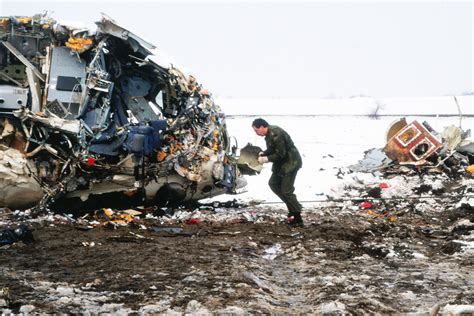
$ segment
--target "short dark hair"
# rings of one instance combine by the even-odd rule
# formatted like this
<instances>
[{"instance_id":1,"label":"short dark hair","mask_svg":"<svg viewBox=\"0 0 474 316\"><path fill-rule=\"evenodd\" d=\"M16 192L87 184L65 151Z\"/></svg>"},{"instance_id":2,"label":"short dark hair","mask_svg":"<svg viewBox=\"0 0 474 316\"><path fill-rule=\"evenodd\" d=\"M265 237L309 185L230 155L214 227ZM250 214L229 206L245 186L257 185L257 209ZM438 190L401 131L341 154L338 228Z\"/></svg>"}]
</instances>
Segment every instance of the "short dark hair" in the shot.
<instances>
[{"instance_id":1,"label":"short dark hair","mask_svg":"<svg viewBox=\"0 0 474 316\"><path fill-rule=\"evenodd\" d=\"M269 125L267 121L261 118L258 118L253 121L252 126L257 127L255 128L259 128L263 126L264 127L268 127Z\"/></svg>"}]
</instances>

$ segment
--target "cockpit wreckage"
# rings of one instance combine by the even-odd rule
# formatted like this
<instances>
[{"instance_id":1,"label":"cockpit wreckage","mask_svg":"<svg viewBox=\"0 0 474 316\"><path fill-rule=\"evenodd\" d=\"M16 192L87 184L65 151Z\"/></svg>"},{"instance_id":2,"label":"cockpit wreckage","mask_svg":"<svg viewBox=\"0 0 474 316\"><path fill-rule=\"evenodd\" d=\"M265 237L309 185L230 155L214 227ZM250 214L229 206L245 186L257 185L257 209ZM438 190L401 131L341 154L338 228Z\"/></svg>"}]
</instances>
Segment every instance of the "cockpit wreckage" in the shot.
<instances>
[{"instance_id":1,"label":"cockpit wreckage","mask_svg":"<svg viewBox=\"0 0 474 316\"><path fill-rule=\"evenodd\" d=\"M165 65L158 56L156 47L120 26L110 18L103 16L95 31L61 24L45 14L31 17L0 17L0 206L12 208L24 208L35 206L37 210L45 209L61 199L83 202L94 196L118 192L127 199L135 199L155 205L192 201L234 191L246 184L237 165L237 157L231 148L226 128L225 117L208 92L191 75L187 76L170 64Z\"/></svg>"}]
</instances>

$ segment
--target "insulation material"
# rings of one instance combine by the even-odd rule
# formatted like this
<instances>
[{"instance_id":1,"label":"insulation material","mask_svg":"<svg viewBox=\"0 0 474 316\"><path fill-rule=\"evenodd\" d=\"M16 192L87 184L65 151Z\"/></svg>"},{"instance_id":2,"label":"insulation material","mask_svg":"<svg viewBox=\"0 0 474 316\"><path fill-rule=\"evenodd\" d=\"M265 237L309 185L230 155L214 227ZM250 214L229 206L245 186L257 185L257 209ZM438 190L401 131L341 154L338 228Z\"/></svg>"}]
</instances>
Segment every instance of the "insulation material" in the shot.
<instances>
[{"instance_id":1,"label":"insulation material","mask_svg":"<svg viewBox=\"0 0 474 316\"><path fill-rule=\"evenodd\" d=\"M3 188L0 191L0 205L6 205L13 209L26 207L34 205L39 200L43 197L43 192L38 182L34 178L30 176L29 168L27 167L28 161L22 153L14 149L11 148L4 151L0 149L0 186Z\"/></svg>"}]
</instances>

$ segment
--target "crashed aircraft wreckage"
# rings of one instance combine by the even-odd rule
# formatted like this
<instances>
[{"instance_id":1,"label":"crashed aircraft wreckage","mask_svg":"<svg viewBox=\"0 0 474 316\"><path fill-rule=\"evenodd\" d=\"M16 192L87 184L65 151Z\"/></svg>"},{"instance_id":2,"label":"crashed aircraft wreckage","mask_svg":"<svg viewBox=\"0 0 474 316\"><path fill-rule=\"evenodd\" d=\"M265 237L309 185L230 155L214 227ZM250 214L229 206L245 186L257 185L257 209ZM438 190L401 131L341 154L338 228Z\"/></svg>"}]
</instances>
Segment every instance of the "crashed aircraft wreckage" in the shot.
<instances>
[{"instance_id":1,"label":"crashed aircraft wreckage","mask_svg":"<svg viewBox=\"0 0 474 316\"><path fill-rule=\"evenodd\" d=\"M179 203L197 200L236 190L246 184L237 166L237 157L231 153L224 115L214 102L209 92L201 87L193 76L187 76L171 65L164 65L157 55L156 47L123 28L110 18L103 16L95 31L62 25L45 14L31 17L0 17L0 171L0 205L12 208L24 208L36 205L38 209L44 209L59 199L65 198L86 201L90 196L116 192L158 205L172 202Z\"/></svg>"},{"instance_id":2,"label":"crashed aircraft wreckage","mask_svg":"<svg viewBox=\"0 0 474 316\"><path fill-rule=\"evenodd\" d=\"M384 148L375 148L365 152L365 158L358 163L349 167L352 171L363 171L367 172L392 168L397 166L402 167L410 167L420 170L425 170L435 172L462 173L467 172L472 173L474 170L474 141L470 138L471 130L464 131L461 127L451 125L444 127L442 134L435 131L426 121L421 123L415 120L408 124L406 118L400 118L390 124L386 134L386 144Z\"/></svg>"}]
</instances>

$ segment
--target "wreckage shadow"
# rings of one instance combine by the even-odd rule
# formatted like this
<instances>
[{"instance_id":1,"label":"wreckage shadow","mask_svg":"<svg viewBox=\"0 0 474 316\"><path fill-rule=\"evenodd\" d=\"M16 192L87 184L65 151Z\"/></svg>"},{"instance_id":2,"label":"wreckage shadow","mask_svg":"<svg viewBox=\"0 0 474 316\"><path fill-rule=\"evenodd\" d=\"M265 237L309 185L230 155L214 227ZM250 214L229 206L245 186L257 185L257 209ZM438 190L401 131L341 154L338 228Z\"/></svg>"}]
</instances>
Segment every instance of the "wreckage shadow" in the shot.
<instances>
[{"instance_id":1,"label":"wreckage shadow","mask_svg":"<svg viewBox=\"0 0 474 316\"><path fill-rule=\"evenodd\" d=\"M187 208L191 209L199 205L198 201L194 200L184 200L185 197L184 192L178 192L171 186L165 185L158 191L154 200L145 199L145 192L137 192L132 195L122 192L113 192L94 195L90 195L86 202L77 197L61 198L50 205L50 210L56 213L66 213L78 217L96 210L103 208L110 208L118 210L123 210L133 208L140 206L147 207L152 207L158 211L161 208Z\"/></svg>"},{"instance_id":2,"label":"wreckage shadow","mask_svg":"<svg viewBox=\"0 0 474 316\"><path fill-rule=\"evenodd\" d=\"M91 195L86 201L82 201L79 197L67 198L61 198L50 206L50 210L56 213L68 213L75 216L79 216L94 210L106 207L108 208L121 209L128 209L139 205L143 205L143 198L141 194L136 194L133 196L128 196L121 192L113 192L97 195Z\"/></svg>"}]
</instances>

